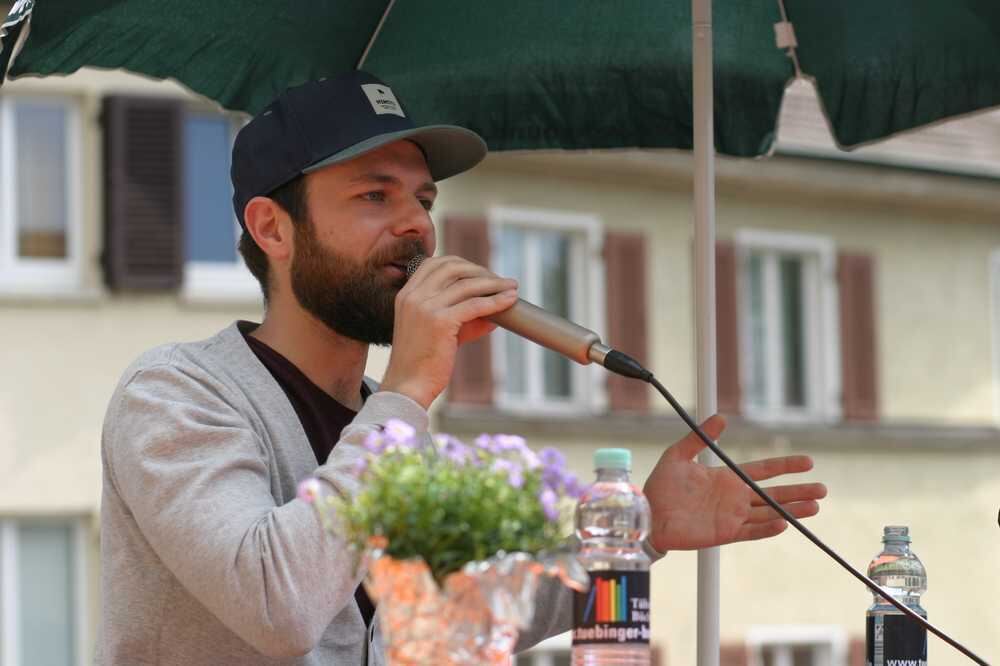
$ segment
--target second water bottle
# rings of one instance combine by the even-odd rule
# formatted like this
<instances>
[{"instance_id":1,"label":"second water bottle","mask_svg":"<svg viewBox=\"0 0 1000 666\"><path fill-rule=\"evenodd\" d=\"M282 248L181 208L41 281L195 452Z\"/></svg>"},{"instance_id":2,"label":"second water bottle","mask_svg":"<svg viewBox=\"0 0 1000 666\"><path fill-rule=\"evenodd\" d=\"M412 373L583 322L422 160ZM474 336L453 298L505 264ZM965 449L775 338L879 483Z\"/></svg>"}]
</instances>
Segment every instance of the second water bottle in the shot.
<instances>
[{"instance_id":1,"label":"second water bottle","mask_svg":"<svg viewBox=\"0 0 1000 666\"><path fill-rule=\"evenodd\" d=\"M596 482L587 489L579 501L576 512L576 533L581 543L579 558L589 574L591 585L587 592L577 594L575 599L572 662L573 666L647 666L650 662L650 609L649 558L642 547L650 525L650 507L641 490L630 482L631 454L627 449L600 449L595 454Z\"/></svg>"}]
</instances>

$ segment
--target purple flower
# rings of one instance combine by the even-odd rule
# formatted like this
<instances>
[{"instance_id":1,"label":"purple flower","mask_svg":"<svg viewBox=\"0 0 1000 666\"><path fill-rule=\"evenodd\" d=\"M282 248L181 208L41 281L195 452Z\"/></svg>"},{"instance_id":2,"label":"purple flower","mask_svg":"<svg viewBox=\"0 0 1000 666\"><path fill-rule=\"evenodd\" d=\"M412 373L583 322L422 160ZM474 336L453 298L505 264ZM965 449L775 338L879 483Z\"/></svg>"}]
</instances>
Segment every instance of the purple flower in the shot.
<instances>
[{"instance_id":1,"label":"purple flower","mask_svg":"<svg viewBox=\"0 0 1000 666\"><path fill-rule=\"evenodd\" d=\"M503 472L507 474L507 480L509 485L514 488L518 488L522 487L524 480L522 467L517 463L503 458L494 460L491 470L499 472Z\"/></svg>"},{"instance_id":2,"label":"purple flower","mask_svg":"<svg viewBox=\"0 0 1000 666\"><path fill-rule=\"evenodd\" d=\"M577 497L582 490L574 474L566 470L566 460L564 455L558 450L552 447L546 447L540 451L538 456L542 464L542 483L554 492L564 492L571 496Z\"/></svg>"},{"instance_id":3,"label":"purple flower","mask_svg":"<svg viewBox=\"0 0 1000 666\"><path fill-rule=\"evenodd\" d=\"M520 452L527 448L525 439L521 436L504 434L498 434L493 437L494 446L497 450L502 452L515 451Z\"/></svg>"},{"instance_id":4,"label":"purple flower","mask_svg":"<svg viewBox=\"0 0 1000 666\"><path fill-rule=\"evenodd\" d=\"M520 453L525 466L529 470L534 470L540 468L542 464L541 460L537 454L529 448L525 447Z\"/></svg>"},{"instance_id":5,"label":"purple flower","mask_svg":"<svg viewBox=\"0 0 1000 666\"><path fill-rule=\"evenodd\" d=\"M558 496L551 488L545 488L539 495L539 500L547 519L551 522L555 522L559 519Z\"/></svg>"},{"instance_id":6,"label":"purple flower","mask_svg":"<svg viewBox=\"0 0 1000 666\"><path fill-rule=\"evenodd\" d=\"M543 466L561 470L566 466L566 458L559 449L551 446L547 446L538 453L538 457L542 462Z\"/></svg>"},{"instance_id":7,"label":"purple flower","mask_svg":"<svg viewBox=\"0 0 1000 666\"><path fill-rule=\"evenodd\" d=\"M579 498L583 493L585 488L579 482L576 476L570 473L567 473L564 478L564 490L567 495L574 498Z\"/></svg>"},{"instance_id":8,"label":"purple flower","mask_svg":"<svg viewBox=\"0 0 1000 666\"><path fill-rule=\"evenodd\" d=\"M528 447L524 438L520 436L514 435L500 434L493 437L493 451L498 455L513 453L517 454L521 459L523 466L529 470L533 470L542 466L542 461L537 454Z\"/></svg>"},{"instance_id":9,"label":"purple flower","mask_svg":"<svg viewBox=\"0 0 1000 666\"><path fill-rule=\"evenodd\" d=\"M409 447L413 446L416 432L413 426L399 419L389 419L383 427L383 435L390 445L399 445Z\"/></svg>"},{"instance_id":10,"label":"purple flower","mask_svg":"<svg viewBox=\"0 0 1000 666\"><path fill-rule=\"evenodd\" d=\"M545 447L539 451L538 455L543 465L548 468L551 467L561 469L565 467L566 461L565 456L557 449L553 447Z\"/></svg>"},{"instance_id":11,"label":"purple flower","mask_svg":"<svg viewBox=\"0 0 1000 666\"><path fill-rule=\"evenodd\" d=\"M297 498L310 504L315 502L320 497L321 488L319 480L313 477L309 477L300 482L297 489Z\"/></svg>"},{"instance_id":12,"label":"purple flower","mask_svg":"<svg viewBox=\"0 0 1000 666\"><path fill-rule=\"evenodd\" d=\"M448 435L435 435L434 440L439 452L447 459L457 466L463 466L473 460L474 454L472 450L459 440Z\"/></svg>"},{"instance_id":13,"label":"purple flower","mask_svg":"<svg viewBox=\"0 0 1000 666\"><path fill-rule=\"evenodd\" d=\"M386 449L386 442L381 431L373 431L366 436L362 446L370 453L375 455L379 455Z\"/></svg>"},{"instance_id":14,"label":"purple flower","mask_svg":"<svg viewBox=\"0 0 1000 666\"><path fill-rule=\"evenodd\" d=\"M545 486L557 492L565 487L565 473L561 469L554 467L544 467L542 473L542 481Z\"/></svg>"}]
</instances>

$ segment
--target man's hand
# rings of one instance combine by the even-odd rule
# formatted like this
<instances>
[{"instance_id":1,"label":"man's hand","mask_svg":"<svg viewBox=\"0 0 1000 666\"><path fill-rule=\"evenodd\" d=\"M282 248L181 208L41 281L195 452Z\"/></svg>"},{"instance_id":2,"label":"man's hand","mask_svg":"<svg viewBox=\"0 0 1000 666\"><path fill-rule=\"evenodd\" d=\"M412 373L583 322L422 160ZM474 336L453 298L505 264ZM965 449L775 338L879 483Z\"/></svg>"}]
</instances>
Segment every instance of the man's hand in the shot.
<instances>
[{"instance_id":1,"label":"man's hand","mask_svg":"<svg viewBox=\"0 0 1000 666\"><path fill-rule=\"evenodd\" d=\"M395 316L392 351L381 389L405 394L427 409L451 379L456 351L459 345L479 338L495 329L496 325L484 318L511 307L517 299L517 284L515 280L498 277L482 267L458 257L446 256L426 259L398 293L395 302Z\"/></svg>"},{"instance_id":2,"label":"man's hand","mask_svg":"<svg viewBox=\"0 0 1000 666\"><path fill-rule=\"evenodd\" d=\"M651 506L652 516L650 542L659 551L695 549L717 546L733 542L765 538L777 535L787 528L787 522L783 519L727 467L707 467L693 460L706 446L693 431L664 452L645 484L644 492ZM766 487L765 491L797 519L812 516L819 512L818 500L826 496L826 488L821 482ZM754 461L739 466L752 479L759 482L785 474L809 471L814 464L809 456L799 455ZM725 419L717 415L707 420L701 427L713 440L717 440L725 428Z\"/></svg>"}]
</instances>

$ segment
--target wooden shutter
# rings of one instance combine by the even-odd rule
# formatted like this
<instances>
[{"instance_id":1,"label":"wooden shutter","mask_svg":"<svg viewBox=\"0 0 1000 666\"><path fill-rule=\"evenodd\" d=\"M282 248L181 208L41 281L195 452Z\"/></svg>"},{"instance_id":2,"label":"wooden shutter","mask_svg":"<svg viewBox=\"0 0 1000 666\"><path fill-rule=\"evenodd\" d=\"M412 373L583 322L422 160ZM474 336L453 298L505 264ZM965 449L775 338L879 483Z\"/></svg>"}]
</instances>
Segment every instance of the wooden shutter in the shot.
<instances>
[{"instance_id":1,"label":"wooden shutter","mask_svg":"<svg viewBox=\"0 0 1000 666\"><path fill-rule=\"evenodd\" d=\"M848 653L848 666L865 666L866 662L866 641L862 638L851 638L849 642Z\"/></svg>"},{"instance_id":2,"label":"wooden shutter","mask_svg":"<svg viewBox=\"0 0 1000 666\"><path fill-rule=\"evenodd\" d=\"M646 272L646 242L642 233L608 231L604 238L604 256L606 280L606 313L608 324L607 344L633 357L645 365L649 362ZM609 374L607 381L609 404L610 410L649 411L649 392L646 384L637 380Z\"/></svg>"},{"instance_id":3,"label":"wooden shutter","mask_svg":"<svg viewBox=\"0 0 1000 666\"><path fill-rule=\"evenodd\" d=\"M838 274L840 309L841 355L843 399L843 418L848 421L873 421L878 419L878 385L876 341L875 266L874 258L870 255L841 253L838 259Z\"/></svg>"},{"instance_id":4,"label":"wooden shutter","mask_svg":"<svg viewBox=\"0 0 1000 666\"><path fill-rule=\"evenodd\" d=\"M717 350L717 395L719 412L737 416L741 410L739 327L738 322L738 272L735 245L727 241L718 241L716 247L716 306Z\"/></svg>"},{"instance_id":5,"label":"wooden shutter","mask_svg":"<svg viewBox=\"0 0 1000 666\"><path fill-rule=\"evenodd\" d=\"M454 372L449 387L448 398L451 403L477 405L491 405L493 401L493 375L492 371L491 336L485 336L478 340L461 346L457 353ZM483 266L490 266L490 244L488 222L483 218L448 217L443 224L444 251L448 254L457 255Z\"/></svg>"},{"instance_id":6,"label":"wooden shutter","mask_svg":"<svg viewBox=\"0 0 1000 666\"><path fill-rule=\"evenodd\" d=\"M749 662L749 654L746 645L740 642L732 642L720 644L719 666L746 666Z\"/></svg>"},{"instance_id":7,"label":"wooden shutter","mask_svg":"<svg viewBox=\"0 0 1000 666\"><path fill-rule=\"evenodd\" d=\"M181 284L184 256L182 177L182 107L177 101L154 98L113 97L105 98L103 114L105 146L105 225L103 261L107 284L114 289L150 291L176 288Z\"/></svg>"}]
</instances>

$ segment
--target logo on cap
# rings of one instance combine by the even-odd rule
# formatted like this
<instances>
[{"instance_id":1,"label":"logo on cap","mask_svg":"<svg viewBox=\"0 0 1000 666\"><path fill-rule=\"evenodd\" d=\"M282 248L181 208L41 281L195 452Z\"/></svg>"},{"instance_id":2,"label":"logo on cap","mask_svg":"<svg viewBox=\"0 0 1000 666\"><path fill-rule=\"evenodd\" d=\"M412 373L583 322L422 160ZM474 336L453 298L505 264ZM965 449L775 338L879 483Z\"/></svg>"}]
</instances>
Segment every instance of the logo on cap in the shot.
<instances>
[{"instance_id":1,"label":"logo on cap","mask_svg":"<svg viewBox=\"0 0 1000 666\"><path fill-rule=\"evenodd\" d=\"M362 88L369 100L376 114L380 115L389 114L397 115L401 117L405 116L397 99L389 87L379 84L362 84Z\"/></svg>"}]
</instances>

